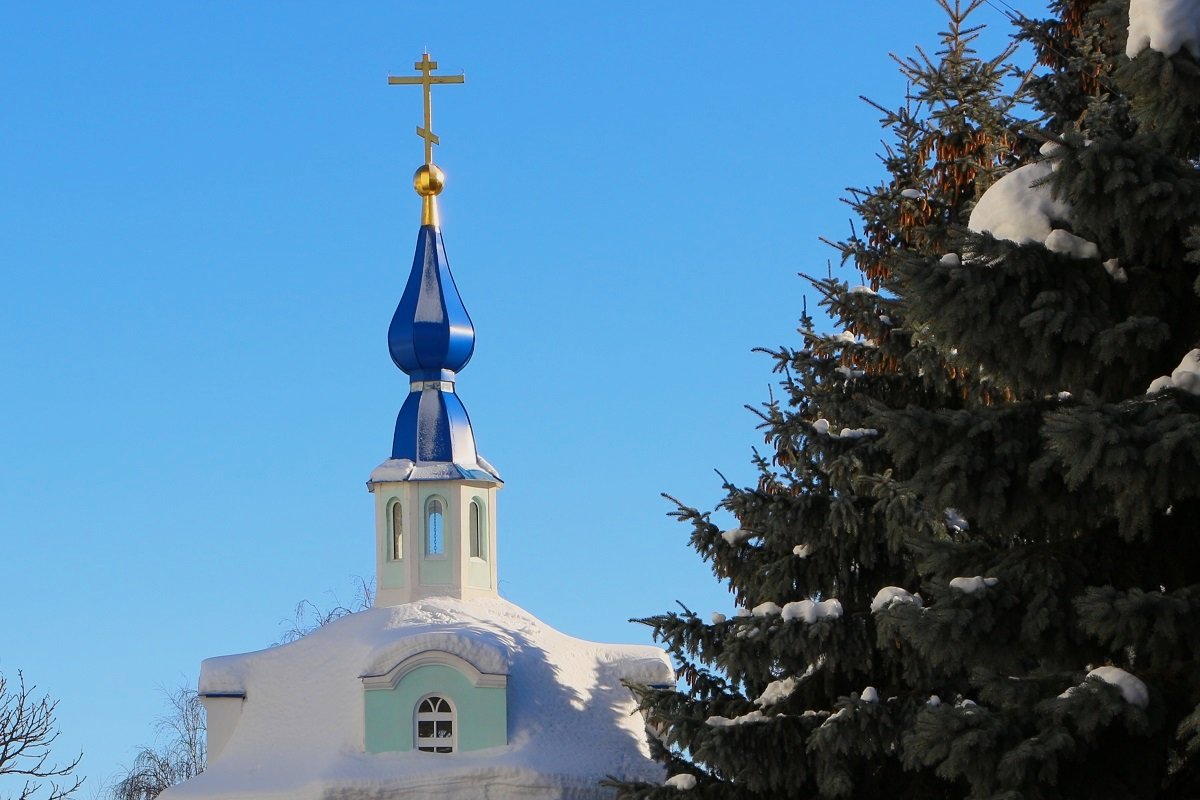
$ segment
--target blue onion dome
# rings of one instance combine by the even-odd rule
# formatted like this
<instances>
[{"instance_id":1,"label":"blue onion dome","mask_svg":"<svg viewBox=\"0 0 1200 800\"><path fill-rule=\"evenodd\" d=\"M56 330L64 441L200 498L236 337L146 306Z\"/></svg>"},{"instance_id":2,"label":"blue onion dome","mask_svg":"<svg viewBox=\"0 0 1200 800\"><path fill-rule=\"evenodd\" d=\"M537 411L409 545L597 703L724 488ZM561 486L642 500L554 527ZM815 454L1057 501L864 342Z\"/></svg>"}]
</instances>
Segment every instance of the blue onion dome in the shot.
<instances>
[{"instance_id":1,"label":"blue onion dome","mask_svg":"<svg viewBox=\"0 0 1200 800\"><path fill-rule=\"evenodd\" d=\"M493 470L481 465L469 417L455 390L456 374L470 361L474 346L474 328L451 274L439 225L435 198L444 185L444 176L437 167L429 163L417 170L413 185L423 200L422 223L408 280L389 327L388 344L393 362L410 377L409 392L397 416L391 459L410 462L409 480L462 479L499 481Z\"/></svg>"},{"instance_id":2,"label":"blue onion dome","mask_svg":"<svg viewBox=\"0 0 1200 800\"><path fill-rule=\"evenodd\" d=\"M388 333L389 350L394 363L415 381L454 380L454 375L469 362L474 348L474 328L451 274L440 229L432 225L422 225L419 232L413 264L406 287L391 322Z\"/></svg>"}]
</instances>

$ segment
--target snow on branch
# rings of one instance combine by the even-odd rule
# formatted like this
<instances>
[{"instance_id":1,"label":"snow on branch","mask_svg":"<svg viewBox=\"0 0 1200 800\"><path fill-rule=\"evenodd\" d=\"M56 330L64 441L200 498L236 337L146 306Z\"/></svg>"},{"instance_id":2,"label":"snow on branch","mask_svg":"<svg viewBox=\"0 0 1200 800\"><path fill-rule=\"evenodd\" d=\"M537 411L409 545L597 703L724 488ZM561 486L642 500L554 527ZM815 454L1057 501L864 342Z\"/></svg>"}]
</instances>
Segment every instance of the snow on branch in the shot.
<instances>
[{"instance_id":1,"label":"snow on branch","mask_svg":"<svg viewBox=\"0 0 1200 800\"><path fill-rule=\"evenodd\" d=\"M764 690L753 702L761 708L776 704L784 700L792 694L798 684L797 678L792 677L770 682Z\"/></svg>"},{"instance_id":2,"label":"snow on branch","mask_svg":"<svg viewBox=\"0 0 1200 800\"><path fill-rule=\"evenodd\" d=\"M689 773L680 773L669 778L665 781L664 785L683 791L691 790L696 786L697 780L695 776Z\"/></svg>"},{"instance_id":3,"label":"snow on branch","mask_svg":"<svg viewBox=\"0 0 1200 800\"><path fill-rule=\"evenodd\" d=\"M812 429L815 433L837 439L856 439L878 435L878 430L871 428L854 428L844 427L838 432L834 432L831 428L831 423L826 418L819 418L812 423ZM839 371L845 370L846 377L859 377L864 374L862 370L852 370L846 367L838 367Z\"/></svg>"},{"instance_id":4,"label":"snow on branch","mask_svg":"<svg viewBox=\"0 0 1200 800\"><path fill-rule=\"evenodd\" d=\"M753 723L765 722L769 719L763 715L761 711L755 710L734 718L729 718L722 716L711 716L706 719L706 724L711 727L727 727Z\"/></svg>"},{"instance_id":5,"label":"snow on branch","mask_svg":"<svg viewBox=\"0 0 1200 800\"><path fill-rule=\"evenodd\" d=\"M1154 394L1169 388L1178 388L1195 395L1200 395L1200 349L1193 349L1183 357L1179 365L1170 376L1163 376L1154 380L1147 389L1147 394Z\"/></svg>"},{"instance_id":6,"label":"snow on branch","mask_svg":"<svg viewBox=\"0 0 1200 800\"><path fill-rule=\"evenodd\" d=\"M758 535L756 532L740 528L727 530L720 533L721 538L729 545L736 545L743 542L752 537Z\"/></svg>"},{"instance_id":7,"label":"snow on branch","mask_svg":"<svg viewBox=\"0 0 1200 800\"><path fill-rule=\"evenodd\" d=\"M949 583L950 588L957 590L966 594L972 594L980 591L985 588L990 588L998 583L998 579L993 577L973 576L975 577L957 577L952 579Z\"/></svg>"},{"instance_id":8,"label":"snow on branch","mask_svg":"<svg viewBox=\"0 0 1200 800\"><path fill-rule=\"evenodd\" d=\"M897 603L905 603L912 604L919 608L923 607L923 601L919 594L914 594L900 587L892 586L887 586L878 591L871 603L869 610L873 613L886 609Z\"/></svg>"},{"instance_id":9,"label":"snow on branch","mask_svg":"<svg viewBox=\"0 0 1200 800\"><path fill-rule=\"evenodd\" d=\"M1070 231L1073 209L1066 200L1055 196L1048 182L1057 164L1048 159L1023 166L1004 176L983 193L972 213L968 225L971 230L1021 244L1040 243L1052 252L1079 259L1101 259L1099 246ZM1114 258L1105 263L1105 268L1116 281L1123 282L1125 275ZM1047 157L1062 146L1050 141L1040 149ZM952 266L957 265L957 255L947 253L940 261L944 264L953 256Z\"/></svg>"},{"instance_id":10,"label":"snow on branch","mask_svg":"<svg viewBox=\"0 0 1200 800\"><path fill-rule=\"evenodd\" d=\"M1140 679L1123 669L1113 666L1101 666L1088 672L1082 685L1072 687L1060 694L1060 699L1069 697L1090 680L1098 680L1113 686L1120 690L1125 702L1143 709L1147 708L1149 701L1149 693L1146 684Z\"/></svg>"},{"instance_id":11,"label":"snow on branch","mask_svg":"<svg viewBox=\"0 0 1200 800\"><path fill-rule=\"evenodd\" d=\"M1130 59L1135 58L1148 47L1170 57L1186 46L1193 57L1200 58L1200 0L1132 0L1130 4L1128 36L1126 46L1126 54Z\"/></svg>"},{"instance_id":12,"label":"snow on branch","mask_svg":"<svg viewBox=\"0 0 1200 800\"><path fill-rule=\"evenodd\" d=\"M816 602L807 599L795 602L788 602L781 610L782 620L787 621L799 619L806 623L813 623L822 619L836 619L842 617L843 609L840 600L832 599Z\"/></svg>"}]
</instances>

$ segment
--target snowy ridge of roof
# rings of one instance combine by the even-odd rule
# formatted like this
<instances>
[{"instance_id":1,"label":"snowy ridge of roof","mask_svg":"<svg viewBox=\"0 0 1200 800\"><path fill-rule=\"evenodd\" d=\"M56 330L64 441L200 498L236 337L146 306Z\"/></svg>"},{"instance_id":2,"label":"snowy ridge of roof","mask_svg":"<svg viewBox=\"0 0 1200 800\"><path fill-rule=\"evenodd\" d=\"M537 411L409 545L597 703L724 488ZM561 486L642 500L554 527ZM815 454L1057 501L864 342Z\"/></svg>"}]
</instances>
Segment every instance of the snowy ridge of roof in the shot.
<instances>
[{"instance_id":1,"label":"snowy ridge of roof","mask_svg":"<svg viewBox=\"0 0 1200 800\"><path fill-rule=\"evenodd\" d=\"M558 632L510 602L497 598L466 600L438 597L393 607L371 609L340 618L296 642L246 654L206 659L201 666L200 693L244 691L246 696L239 721L222 753L198 776L169 790L161 800L332 800L378 800L411 797L503 800L534 797L608 797L598 783L608 775L661 783L664 770L650 759L644 724L622 679L645 683L674 683L674 674L665 652L654 646L589 643ZM367 754L363 742L363 675L385 671L426 645L447 650L487 671L508 672L508 744L504 747L447 755L412 752Z\"/></svg>"}]
</instances>

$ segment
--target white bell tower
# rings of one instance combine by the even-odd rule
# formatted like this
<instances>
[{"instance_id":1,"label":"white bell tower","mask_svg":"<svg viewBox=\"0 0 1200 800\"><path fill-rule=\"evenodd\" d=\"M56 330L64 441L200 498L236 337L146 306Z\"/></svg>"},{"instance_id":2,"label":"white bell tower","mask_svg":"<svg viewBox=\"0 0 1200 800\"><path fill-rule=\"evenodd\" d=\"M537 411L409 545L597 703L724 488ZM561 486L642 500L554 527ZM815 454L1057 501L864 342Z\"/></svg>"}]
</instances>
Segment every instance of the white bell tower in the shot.
<instances>
[{"instance_id":1,"label":"white bell tower","mask_svg":"<svg viewBox=\"0 0 1200 800\"><path fill-rule=\"evenodd\" d=\"M373 472L367 488L374 494L376 515L376 606L391 606L433 596L465 598L497 596L496 498L502 482L482 470L470 470L476 476L451 479L425 479L412 477L452 465L418 466L407 460L389 459Z\"/></svg>"},{"instance_id":2,"label":"white bell tower","mask_svg":"<svg viewBox=\"0 0 1200 800\"><path fill-rule=\"evenodd\" d=\"M497 595L496 497L502 483L497 472L478 455L469 417L455 390L456 374L471 360L475 330L451 275L440 228L437 199L445 184L444 173L432 161L432 146L439 141L432 132L430 90L434 83L462 83L462 76L431 76L437 65L426 56L417 65L421 76L390 78L388 82L422 84L424 93L425 125L417 131L425 140L425 164L414 173L414 188L422 199L422 218L412 267L388 332L389 351L395 364L410 377L409 393L397 417L391 457L374 470L368 483L376 505L376 606L390 606L432 596L467 598Z\"/></svg>"}]
</instances>

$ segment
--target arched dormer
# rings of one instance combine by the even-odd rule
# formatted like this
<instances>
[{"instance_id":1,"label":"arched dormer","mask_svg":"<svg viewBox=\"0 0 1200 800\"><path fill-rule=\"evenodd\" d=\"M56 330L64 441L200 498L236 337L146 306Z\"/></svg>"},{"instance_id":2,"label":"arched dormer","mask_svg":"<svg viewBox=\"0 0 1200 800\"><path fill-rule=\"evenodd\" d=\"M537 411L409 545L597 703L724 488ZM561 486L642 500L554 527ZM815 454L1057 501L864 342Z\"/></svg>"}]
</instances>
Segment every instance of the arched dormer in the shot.
<instances>
[{"instance_id":1,"label":"arched dormer","mask_svg":"<svg viewBox=\"0 0 1200 800\"><path fill-rule=\"evenodd\" d=\"M468 660L444 650L426 650L404 658L384 673L362 676L364 691L364 743L367 753L398 752L424 749L428 752L451 754L507 745L507 674L483 672ZM428 702L433 697L441 699L446 705ZM440 738L449 738L450 742L436 742Z\"/></svg>"}]
</instances>

